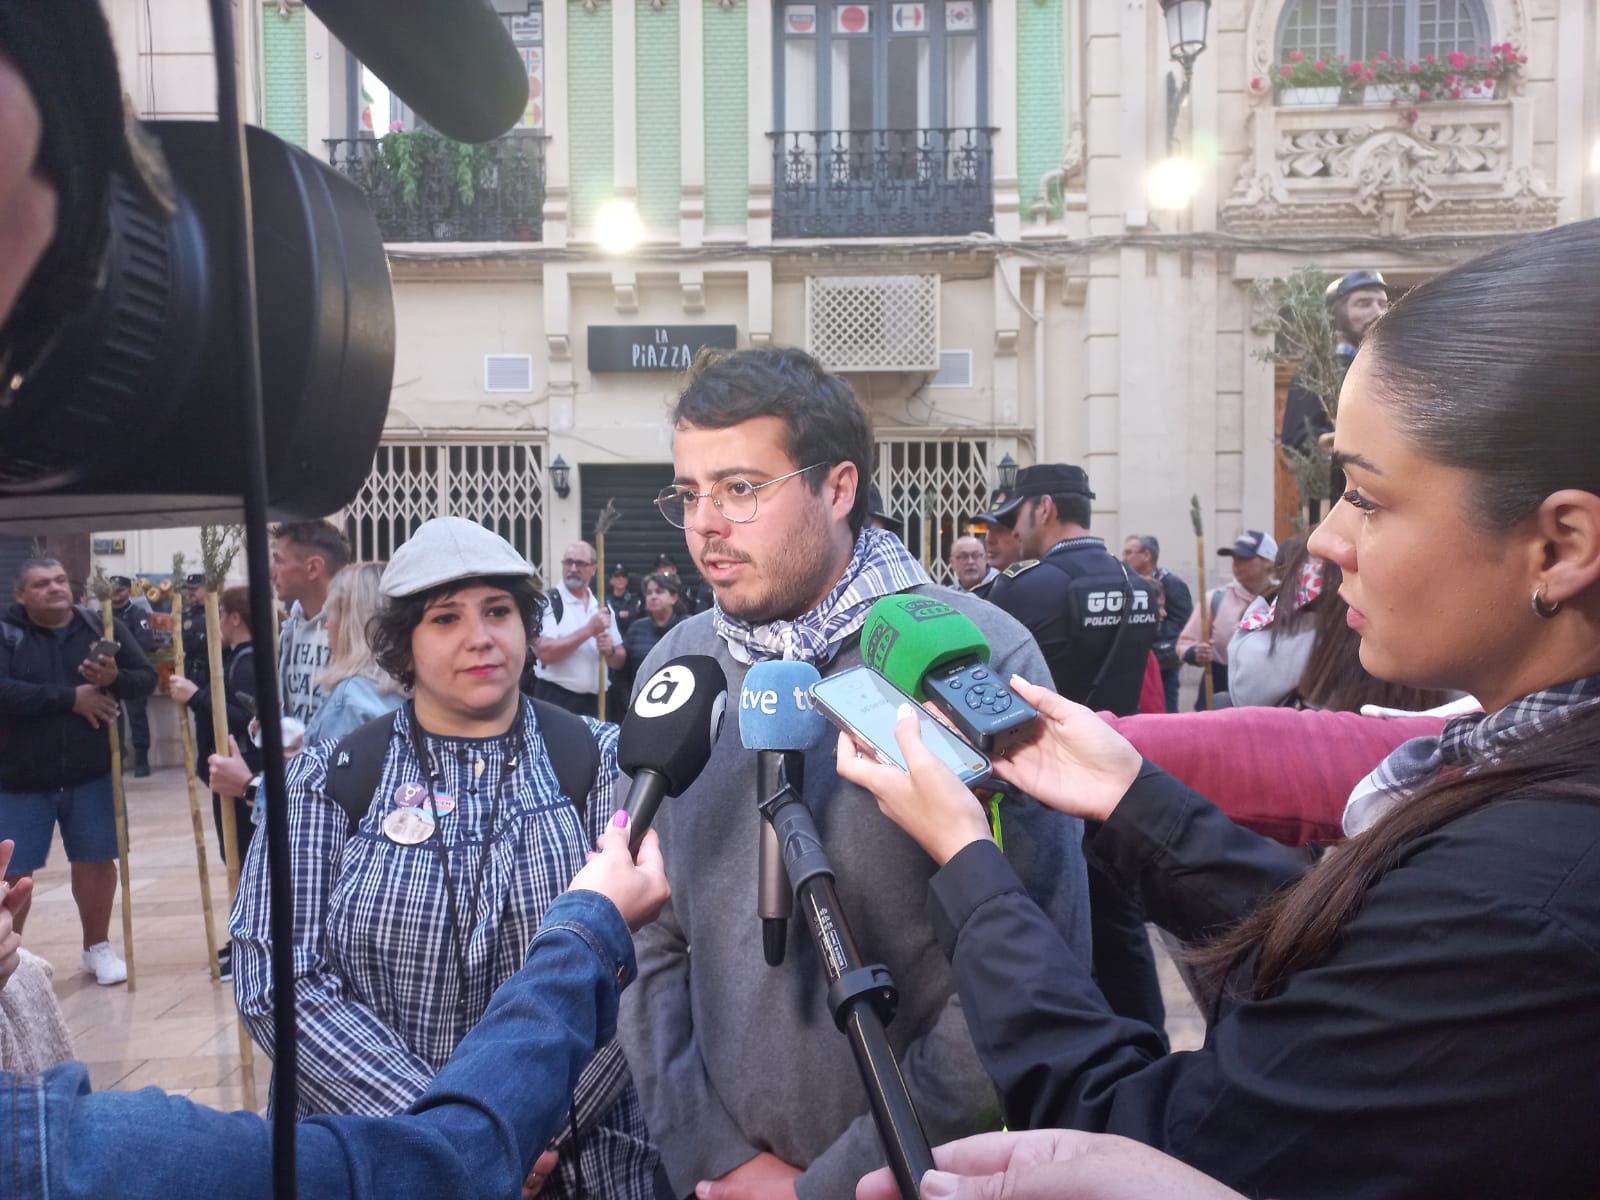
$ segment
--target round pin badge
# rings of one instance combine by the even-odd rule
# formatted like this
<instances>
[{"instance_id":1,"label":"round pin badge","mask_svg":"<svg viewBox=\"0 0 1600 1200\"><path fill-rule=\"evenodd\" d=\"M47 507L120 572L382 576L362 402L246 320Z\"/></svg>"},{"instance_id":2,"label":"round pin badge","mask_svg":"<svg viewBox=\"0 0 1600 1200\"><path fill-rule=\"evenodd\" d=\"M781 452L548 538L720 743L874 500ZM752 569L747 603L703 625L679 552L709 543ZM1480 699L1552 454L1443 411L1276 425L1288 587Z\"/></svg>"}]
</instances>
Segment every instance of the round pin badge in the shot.
<instances>
[{"instance_id":1,"label":"round pin badge","mask_svg":"<svg viewBox=\"0 0 1600 1200\"><path fill-rule=\"evenodd\" d=\"M445 815L453 812L457 804L456 798L446 794L435 794L433 801L433 811L440 815Z\"/></svg>"},{"instance_id":2,"label":"round pin badge","mask_svg":"<svg viewBox=\"0 0 1600 1200\"><path fill-rule=\"evenodd\" d=\"M416 782L409 782L398 786L393 795L393 803L400 808L418 808L423 805L427 797L427 789L424 784Z\"/></svg>"},{"instance_id":3,"label":"round pin badge","mask_svg":"<svg viewBox=\"0 0 1600 1200\"><path fill-rule=\"evenodd\" d=\"M434 833L435 823L429 814L417 808L400 808L388 814L383 821L384 834L394 843L400 845L416 845L428 839Z\"/></svg>"}]
</instances>

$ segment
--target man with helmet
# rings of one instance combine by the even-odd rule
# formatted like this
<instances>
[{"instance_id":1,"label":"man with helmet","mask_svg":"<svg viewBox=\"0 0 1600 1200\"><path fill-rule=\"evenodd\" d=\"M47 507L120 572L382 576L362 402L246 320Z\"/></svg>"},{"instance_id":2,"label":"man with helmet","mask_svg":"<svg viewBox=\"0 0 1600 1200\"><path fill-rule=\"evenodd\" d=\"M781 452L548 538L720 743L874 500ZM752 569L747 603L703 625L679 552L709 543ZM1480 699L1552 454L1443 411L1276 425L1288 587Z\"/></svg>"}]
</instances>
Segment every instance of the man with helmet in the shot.
<instances>
[{"instance_id":1,"label":"man with helmet","mask_svg":"<svg viewBox=\"0 0 1600 1200\"><path fill-rule=\"evenodd\" d=\"M1375 270L1358 270L1337 278L1327 286L1325 297L1336 332L1335 353L1346 371L1355 357L1365 332L1390 307L1389 291L1382 274ZM1304 385L1297 374L1289 385L1281 435L1282 444L1289 449L1310 449L1324 434L1331 434L1333 427L1324 398ZM1335 473L1330 475L1329 500L1336 499L1342 490L1342 478ZM1311 520L1315 522L1320 516L1320 503L1316 497L1309 499Z\"/></svg>"}]
</instances>

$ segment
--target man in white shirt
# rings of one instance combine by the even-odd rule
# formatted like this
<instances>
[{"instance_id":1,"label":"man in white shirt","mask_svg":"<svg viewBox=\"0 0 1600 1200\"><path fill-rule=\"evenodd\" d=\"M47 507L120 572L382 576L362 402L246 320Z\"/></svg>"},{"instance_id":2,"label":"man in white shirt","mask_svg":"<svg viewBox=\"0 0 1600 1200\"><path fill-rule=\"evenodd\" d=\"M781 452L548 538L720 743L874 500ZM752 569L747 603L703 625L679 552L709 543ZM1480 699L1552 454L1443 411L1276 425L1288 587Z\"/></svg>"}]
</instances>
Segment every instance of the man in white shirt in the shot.
<instances>
[{"instance_id":1,"label":"man in white shirt","mask_svg":"<svg viewBox=\"0 0 1600 1200\"><path fill-rule=\"evenodd\" d=\"M623 667L626 656L613 612L594 595L593 584L597 567L596 549L582 540L569 546L562 559L562 585L549 593L540 633L536 643L535 696L579 715L597 717L601 656L612 671Z\"/></svg>"}]
</instances>

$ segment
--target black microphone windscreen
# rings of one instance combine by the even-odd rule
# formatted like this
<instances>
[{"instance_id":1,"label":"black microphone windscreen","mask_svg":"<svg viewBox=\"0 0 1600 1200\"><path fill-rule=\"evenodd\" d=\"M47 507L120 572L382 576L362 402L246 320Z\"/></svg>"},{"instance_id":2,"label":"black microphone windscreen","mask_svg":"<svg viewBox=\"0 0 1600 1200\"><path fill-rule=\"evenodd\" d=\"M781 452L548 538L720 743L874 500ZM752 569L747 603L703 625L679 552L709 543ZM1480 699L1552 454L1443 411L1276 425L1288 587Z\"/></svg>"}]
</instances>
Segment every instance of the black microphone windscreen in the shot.
<instances>
[{"instance_id":1,"label":"black microphone windscreen","mask_svg":"<svg viewBox=\"0 0 1600 1200\"><path fill-rule=\"evenodd\" d=\"M725 673L715 659L704 655L684 655L664 664L637 690L632 706L622 722L618 745L619 767L631 775L648 768L661 774L667 781L667 794L678 796L690 786L708 762L726 710L727 686Z\"/></svg>"},{"instance_id":2,"label":"black microphone windscreen","mask_svg":"<svg viewBox=\"0 0 1600 1200\"><path fill-rule=\"evenodd\" d=\"M528 101L528 73L506 27L485 0L306 0L307 4L339 41L391 88L429 125L452 140L481 143L508 132L522 116Z\"/></svg>"}]
</instances>

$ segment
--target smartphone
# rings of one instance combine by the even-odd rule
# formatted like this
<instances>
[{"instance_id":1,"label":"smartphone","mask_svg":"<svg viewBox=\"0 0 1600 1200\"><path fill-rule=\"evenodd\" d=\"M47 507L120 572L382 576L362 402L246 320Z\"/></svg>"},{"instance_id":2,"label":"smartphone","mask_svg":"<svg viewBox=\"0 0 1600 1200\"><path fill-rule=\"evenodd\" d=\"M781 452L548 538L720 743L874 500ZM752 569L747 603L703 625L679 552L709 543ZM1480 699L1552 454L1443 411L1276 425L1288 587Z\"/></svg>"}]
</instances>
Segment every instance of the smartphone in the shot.
<instances>
[{"instance_id":1,"label":"smartphone","mask_svg":"<svg viewBox=\"0 0 1600 1200\"><path fill-rule=\"evenodd\" d=\"M93 644L88 652L88 658L109 658L114 659L120 647L118 642L108 639L100 639Z\"/></svg>"},{"instance_id":2,"label":"smartphone","mask_svg":"<svg viewBox=\"0 0 1600 1200\"><path fill-rule=\"evenodd\" d=\"M975 786L989 777L992 768L989 759L928 714L912 698L869 667L859 666L821 680L812 686L810 695L818 711L862 746L873 751L879 761L907 769L894 735L899 705L909 704L918 715L921 737L930 750L968 786Z\"/></svg>"}]
</instances>

